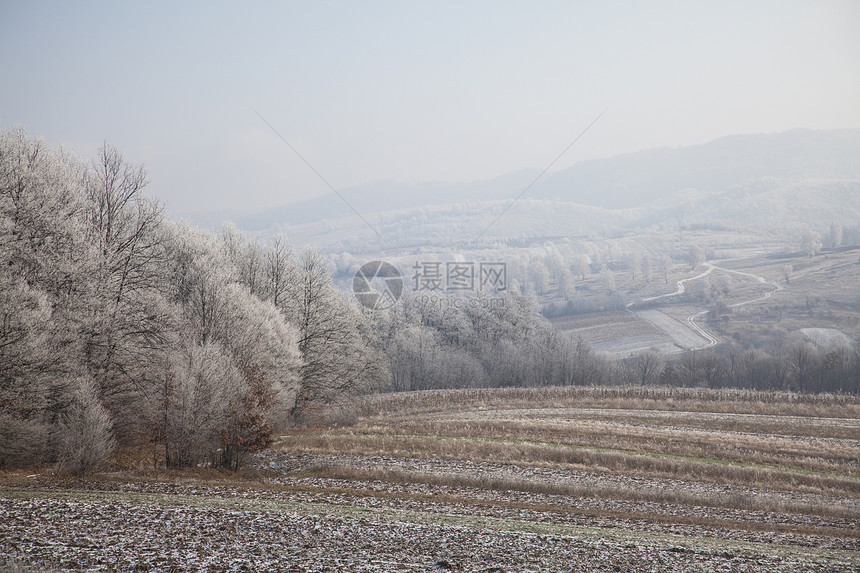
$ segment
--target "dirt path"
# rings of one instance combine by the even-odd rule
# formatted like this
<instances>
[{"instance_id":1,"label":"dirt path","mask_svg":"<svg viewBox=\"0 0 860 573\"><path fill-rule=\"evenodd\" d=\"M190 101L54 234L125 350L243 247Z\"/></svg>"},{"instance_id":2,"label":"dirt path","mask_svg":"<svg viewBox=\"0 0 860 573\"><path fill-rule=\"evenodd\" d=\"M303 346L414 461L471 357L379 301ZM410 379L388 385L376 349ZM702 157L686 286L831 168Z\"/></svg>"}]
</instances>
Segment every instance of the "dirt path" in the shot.
<instances>
[{"instance_id":1,"label":"dirt path","mask_svg":"<svg viewBox=\"0 0 860 573\"><path fill-rule=\"evenodd\" d=\"M676 343L681 342L679 346L689 350L700 350L710 348L719 343L719 338L696 321L708 314L709 310L702 310L688 316L685 324L673 320L675 329L667 330L665 320L657 320L656 314L647 310L633 313L650 322L667 333ZM768 299L775 293L785 288L777 282L769 280L763 276L724 268L705 262L706 270L694 276L678 280L676 291L661 295L641 299L627 304L626 307L629 312L633 312L631 308L640 303L648 302L681 295L686 292L686 283L704 278L715 270L735 274L754 279L760 283L769 285L775 288L761 296L729 305L730 309L759 302ZM678 333L679 327L686 327L693 332L694 336ZM688 345L697 338L702 338L706 343L698 345ZM665 314L657 310L660 315Z\"/></svg>"},{"instance_id":2,"label":"dirt path","mask_svg":"<svg viewBox=\"0 0 860 573\"><path fill-rule=\"evenodd\" d=\"M768 284L774 287L773 289L762 296L729 305L729 308L734 308L762 301L768 299L776 292L783 290L785 288L777 281L770 281L762 276L744 272L719 267L709 263L705 263L712 269L719 270L728 273L732 273L756 279L759 283Z\"/></svg>"},{"instance_id":3,"label":"dirt path","mask_svg":"<svg viewBox=\"0 0 860 573\"><path fill-rule=\"evenodd\" d=\"M686 293L686 288L685 283L703 278L712 272L716 267L707 263L706 262L707 270L693 277L684 278L677 281L677 290L671 293L644 298L627 304L626 307L629 308L641 302L649 302L669 297L677 296Z\"/></svg>"}]
</instances>

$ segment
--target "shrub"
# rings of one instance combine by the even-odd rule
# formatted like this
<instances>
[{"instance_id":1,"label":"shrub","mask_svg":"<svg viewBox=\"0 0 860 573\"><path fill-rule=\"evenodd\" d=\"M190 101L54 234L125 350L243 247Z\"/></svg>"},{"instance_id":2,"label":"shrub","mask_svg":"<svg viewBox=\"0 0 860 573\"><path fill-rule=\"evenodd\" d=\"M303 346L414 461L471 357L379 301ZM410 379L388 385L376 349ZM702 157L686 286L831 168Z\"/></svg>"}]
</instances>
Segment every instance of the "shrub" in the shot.
<instances>
[{"instance_id":1,"label":"shrub","mask_svg":"<svg viewBox=\"0 0 860 573\"><path fill-rule=\"evenodd\" d=\"M69 406L62 416L57 426L58 464L60 470L80 475L103 469L109 456L115 447L110 416L100 402L93 382L88 379L80 379Z\"/></svg>"}]
</instances>

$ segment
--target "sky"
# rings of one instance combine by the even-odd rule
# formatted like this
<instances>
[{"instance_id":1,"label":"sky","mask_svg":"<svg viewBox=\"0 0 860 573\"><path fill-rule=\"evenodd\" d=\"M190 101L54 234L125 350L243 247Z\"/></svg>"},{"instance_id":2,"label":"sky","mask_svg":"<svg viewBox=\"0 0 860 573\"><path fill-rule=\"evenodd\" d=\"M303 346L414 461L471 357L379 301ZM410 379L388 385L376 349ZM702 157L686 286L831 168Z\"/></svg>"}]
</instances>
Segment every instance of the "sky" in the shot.
<instances>
[{"instance_id":1,"label":"sky","mask_svg":"<svg viewBox=\"0 0 860 573\"><path fill-rule=\"evenodd\" d=\"M144 163L151 181L148 192L164 202L170 214L212 210L257 210L276 206L374 181L468 181L486 179L524 168L544 168L604 110L604 115L552 166L555 171L583 161L658 147L696 145L730 134L779 132L797 128L828 129L860 127L860 6L856 0L632 1L441 1L124 2L0 0L0 130L22 125L30 133L89 160L105 141L119 149L130 163Z\"/></svg>"}]
</instances>

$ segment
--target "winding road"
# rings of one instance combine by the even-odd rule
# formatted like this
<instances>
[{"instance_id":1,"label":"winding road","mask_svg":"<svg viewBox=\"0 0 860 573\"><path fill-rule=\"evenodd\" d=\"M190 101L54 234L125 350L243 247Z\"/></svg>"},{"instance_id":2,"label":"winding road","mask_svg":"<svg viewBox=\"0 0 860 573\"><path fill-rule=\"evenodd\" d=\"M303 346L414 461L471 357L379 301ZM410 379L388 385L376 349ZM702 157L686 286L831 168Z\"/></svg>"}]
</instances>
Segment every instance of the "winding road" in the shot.
<instances>
[{"instance_id":1,"label":"winding road","mask_svg":"<svg viewBox=\"0 0 860 573\"><path fill-rule=\"evenodd\" d=\"M698 275L678 280L676 291L661 295L641 299L627 304L626 307L629 312L633 312L630 308L638 304L681 295L686 292L686 283L704 278L715 270L740 275L755 279L760 283L770 285L774 288L761 296L729 305L730 309L762 301L768 299L776 292L785 288L776 281L770 281L765 277L745 272L728 269L708 263L704 263L706 270ZM707 343L687 349L694 350L710 348L718 344L719 338L700 325L697 320L707 314L709 310L704 310L692 314L685 319L688 326ZM638 315L653 323L660 328L665 330L652 319L643 313Z\"/></svg>"}]
</instances>

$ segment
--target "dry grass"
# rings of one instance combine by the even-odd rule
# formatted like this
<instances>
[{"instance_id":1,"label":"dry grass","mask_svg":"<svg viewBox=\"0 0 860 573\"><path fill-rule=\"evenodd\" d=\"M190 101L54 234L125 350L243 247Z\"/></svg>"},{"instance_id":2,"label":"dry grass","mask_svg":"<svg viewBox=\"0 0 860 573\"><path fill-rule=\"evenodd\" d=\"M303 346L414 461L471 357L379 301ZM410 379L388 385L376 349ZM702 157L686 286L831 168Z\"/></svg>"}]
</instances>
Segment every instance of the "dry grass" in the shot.
<instances>
[{"instance_id":1,"label":"dry grass","mask_svg":"<svg viewBox=\"0 0 860 573\"><path fill-rule=\"evenodd\" d=\"M285 448L294 453L332 453L370 456L382 453L388 456L407 458L436 458L453 460L499 462L523 466L553 467L621 474L629 476L639 475L701 481L713 484L726 484L774 488L786 491L801 491L860 497L860 479L852 475L833 473L824 474L757 465L744 462L733 464L706 458L687 458L661 455L646 451L634 453L614 450L605 451L582 447L565 447L550 443L514 442L456 437L383 434L379 435L348 434L338 433L304 434L289 436L284 443Z\"/></svg>"},{"instance_id":2,"label":"dry grass","mask_svg":"<svg viewBox=\"0 0 860 573\"><path fill-rule=\"evenodd\" d=\"M642 387L568 388L450 390L382 395L360 399L354 406L358 419L350 428L300 428L283 436L279 447L294 454L343 456L344 462L334 462L306 470L305 475L363 481L421 484L478 490L515 491L544 495L776 513L860 521L860 398L853 396ZM523 469L540 468L544 475L558 473L558 480L536 477L528 471L472 475L464 471L413 471L407 461L428 459L491 464ZM403 468L351 467L349 460L357 456L369 459L379 456L404 461ZM629 518L663 521L681 519L645 509L625 515ZM612 480L564 480L570 473L613 476ZM860 535L854 527L844 535ZM777 530L773 523L760 526ZM688 520L712 519L686 516Z\"/></svg>"},{"instance_id":3,"label":"dry grass","mask_svg":"<svg viewBox=\"0 0 860 573\"><path fill-rule=\"evenodd\" d=\"M562 447L585 447L594 449L690 458L705 458L721 462L749 464L768 464L805 470L854 474L860 479L860 461L857 457L857 445L850 440L827 437L810 437L780 436L770 432L763 435L744 433L646 425L631 425L591 420L539 421L537 420L448 420L401 423L395 428L404 435L424 435L552 444ZM362 431L383 433L388 429L383 426L371 426Z\"/></svg>"},{"instance_id":4,"label":"dry grass","mask_svg":"<svg viewBox=\"0 0 860 573\"><path fill-rule=\"evenodd\" d=\"M622 387L563 387L438 390L374 395L357 400L353 406L358 415L364 417L382 416L386 418L425 413L440 412L472 411L477 409L554 408L593 408L672 411L839 418L860 418L860 395L804 394L731 389L722 390L685 388L626 386Z\"/></svg>"},{"instance_id":5,"label":"dry grass","mask_svg":"<svg viewBox=\"0 0 860 573\"><path fill-rule=\"evenodd\" d=\"M292 452L386 454L400 457L500 461L519 465L566 466L602 471L699 480L709 482L774 487L792 491L813 491L860 497L860 398L854 396L642 387L586 388L552 388L526 389L485 389L419 392L374 396L359 401L355 406L361 417L352 427L337 429L301 429L283 437Z\"/></svg>"},{"instance_id":6,"label":"dry grass","mask_svg":"<svg viewBox=\"0 0 860 573\"><path fill-rule=\"evenodd\" d=\"M779 496L756 496L731 492L695 493L679 494L671 490L647 490L625 487L589 484L564 484L543 482L521 478L494 476L475 476L388 470L364 470L341 465L324 464L303 470L300 475L361 482L376 481L399 484L427 484L459 490L466 488L507 492L513 491L552 496L573 498L612 499L629 501L765 512L802 514L838 519L860 520L860 509L832 503L799 503L787 501ZM598 516L609 516L627 519L643 519L664 522L678 522L678 516L660 516L653 513L578 509L568 506L565 511ZM560 511L559 505L518 504L506 502L504 506L549 511ZM712 518L689 517L681 522L693 524L724 525L729 521ZM338 492L354 495L381 495L376 492L368 494L355 489L343 489ZM844 535L860 539L860 530L850 530ZM469 502L462 496L448 496L448 501ZM400 498L421 499L426 496L397 494ZM435 495L431 498L437 502L446 500L444 496ZM732 521L734 527L743 526L740 522ZM474 503L487 504L491 502L481 501Z\"/></svg>"}]
</instances>

